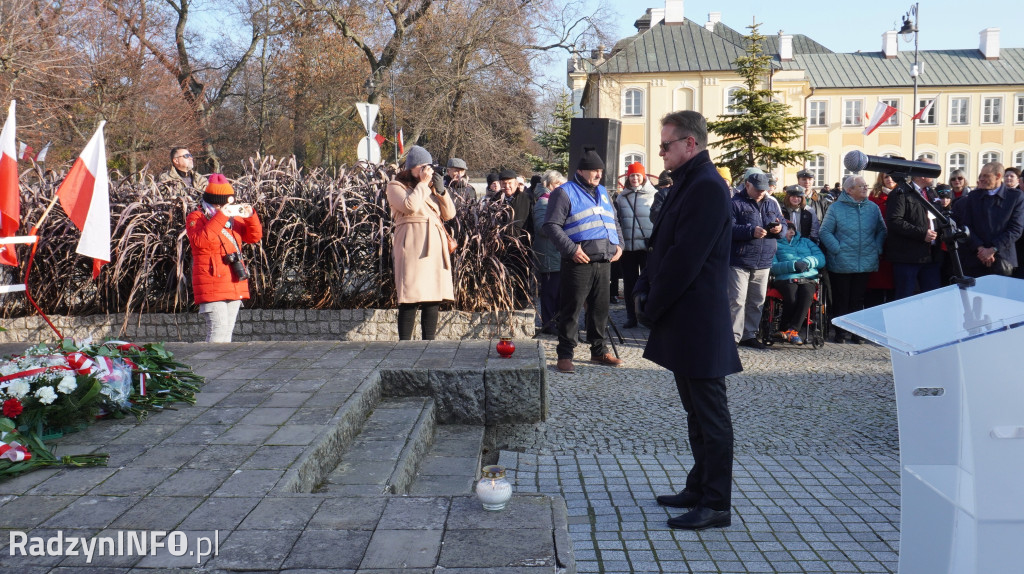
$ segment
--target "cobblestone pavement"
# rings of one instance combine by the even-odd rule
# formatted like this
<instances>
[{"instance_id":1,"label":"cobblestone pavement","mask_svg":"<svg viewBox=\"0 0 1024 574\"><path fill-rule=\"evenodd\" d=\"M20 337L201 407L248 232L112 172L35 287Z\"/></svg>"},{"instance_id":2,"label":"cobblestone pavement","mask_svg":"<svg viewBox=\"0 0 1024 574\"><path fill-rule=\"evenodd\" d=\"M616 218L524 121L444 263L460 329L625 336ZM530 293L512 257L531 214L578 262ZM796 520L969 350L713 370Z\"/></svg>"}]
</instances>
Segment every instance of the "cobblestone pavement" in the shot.
<instances>
[{"instance_id":1,"label":"cobblestone pavement","mask_svg":"<svg viewBox=\"0 0 1024 574\"><path fill-rule=\"evenodd\" d=\"M768 351L740 350L744 371L727 379L736 438L732 527L694 533L668 529L664 520L680 511L657 506L653 496L681 490L692 461L686 439L685 418L671 374L641 358L646 329L625 330L626 343L618 346L626 367L611 369L577 361L577 372L571 376L549 371L550 418L542 425L499 428L500 463L513 470L517 490L563 495L567 502L579 572L747 573L752 572L809 573L889 573L897 571L899 535L898 440L889 352L875 345L826 345L822 350L781 344ZM624 322L622 306L613 307L613 319ZM549 366L555 362L553 337L548 346ZM586 345L579 346L576 356L586 359Z\"/></svg>"}]
</instances>

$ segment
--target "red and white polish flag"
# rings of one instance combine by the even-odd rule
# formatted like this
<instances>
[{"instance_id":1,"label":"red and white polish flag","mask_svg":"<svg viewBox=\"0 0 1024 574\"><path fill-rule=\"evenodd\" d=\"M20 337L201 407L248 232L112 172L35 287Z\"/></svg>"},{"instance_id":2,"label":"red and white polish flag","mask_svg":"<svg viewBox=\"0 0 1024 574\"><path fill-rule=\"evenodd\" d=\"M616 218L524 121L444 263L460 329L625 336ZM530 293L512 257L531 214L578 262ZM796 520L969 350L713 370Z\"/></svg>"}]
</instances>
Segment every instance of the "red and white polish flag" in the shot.
<instances>
[{"instance_id":1,"label":"red and white polish flag","mask_svg":"<svg viewBox=\"0 0 1024 574\"><path fill-rule=\"evenodd\" d=\"M12 100L9 109L8 117L0 134L0 188L0 236L9 237L17 235L20 219L20 198L18 176L15 111L16 107L16 102ZM0 264L18 266L14 245L0 245Z\"/></svg>"},{"instance_id":2,"label":"red and white polish flag","mask_svg":"<svg viewBox=\"0 0 1024 574\"><path fill-rule=\"evenodd\" d=\"M934 105L936 98L932 98L927 105L922 108L912 117L912 121L919 120L929 112Z\"/></svg>"},{"instance_id":3,"label":"red and white polish flag","mask_svg":"<svg viewBox=\"0 0 1024 574\"><path fill-rule=\"evenodd\" d=\"M105 121L101 121L96 132L70 170L57 191L61 206L75 225L82 233L76 252L82 255L93 258L93 278L98 277L101 265L110 262L110 222L108 173L106 167L105 142L103 132Z\"/></svg>"},{"instance_id":4,"label":"red and white polish flag","mask_svg":"<svg viewBox=\"0 0 1024 574\"><path fill-rule=\"evenodd\" d=\"M404 154L404 133L402 129L399 129L398 133L397 142L399 150L399 154Z\"/></svg>"},{"instance_id":5,"label":"red and white polish flag","mask_svg":"<svg viewBox=\"0 0 1024 574\"><path fill-rule=\"evenodd\" d=\"M887 120L895 114L897 113L897 109L882 102L879 102L876 107L870 121L863 131L863 135L869 135Z\"/></svg>"}]
</instances>

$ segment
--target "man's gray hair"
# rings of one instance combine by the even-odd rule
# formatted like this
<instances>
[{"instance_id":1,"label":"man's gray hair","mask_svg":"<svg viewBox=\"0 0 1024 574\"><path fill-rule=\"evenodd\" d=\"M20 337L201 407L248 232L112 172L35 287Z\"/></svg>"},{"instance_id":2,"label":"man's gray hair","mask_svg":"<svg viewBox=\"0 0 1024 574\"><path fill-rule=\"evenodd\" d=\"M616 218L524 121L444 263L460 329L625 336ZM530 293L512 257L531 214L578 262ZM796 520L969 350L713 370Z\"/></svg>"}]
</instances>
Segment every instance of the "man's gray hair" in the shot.
<instances>
[{"instance_id":1,"label":"man's gray hair","mask_svg":"<svg viewBox=\"0 0 1024 574\"><path fill-rule=\"evenodd\" d=\"M997 162L989 162L982 166L982 171L988 171L995 174L999 177L1001 177L1004 175L1005 171L1004 165L1000 162L996 161Z\"/></svg>"},{"instance_id":2,"label":"man's gray hair","mask_svg":"<svg viewBox=\"0 0 1024 574\"><path fill-rule=\"evenodd\" d=\"M693 136L697 145L702 148L706 148L708 139L707 134L707 123L705 118L698 112L689 110L672 112L663 117L661 121L662 126L671 125L674 129L679 137L682 138Z\"/></svg>"},{"instance_id":3,"label":"man's gray hair","mask_svg":"<svg viewBox=\"0 0 1024 574\"><path fill-rule=\"evenodd\" d=\"M560 172L556 170L547 170L542 176L542 183L545 187L549 187L552 184L559 184L563 183L567 181L565 176Z\"/></svg>"}]
</instances>

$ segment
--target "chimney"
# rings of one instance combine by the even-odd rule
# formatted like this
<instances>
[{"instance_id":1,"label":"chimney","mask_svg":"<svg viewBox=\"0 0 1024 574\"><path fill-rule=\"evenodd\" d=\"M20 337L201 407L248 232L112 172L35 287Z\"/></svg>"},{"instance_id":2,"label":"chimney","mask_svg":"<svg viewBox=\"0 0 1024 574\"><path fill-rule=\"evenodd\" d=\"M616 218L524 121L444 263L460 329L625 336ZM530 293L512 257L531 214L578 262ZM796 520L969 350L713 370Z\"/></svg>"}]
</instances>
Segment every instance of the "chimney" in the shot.
<instances>
[{"instance_id":1,"label":"chimney","mask_svg":"<svg viewBox=\"0 0 1024 574\"><path fill-rule=\"evenodd\" d=\"M704 26L707 31L713 32L716 24L721 21L721 12L710 12L708 15L708 20Z\"/></svg>"},{"instance_id":2,"label":"chimney","mask_svg":"<svg viewBox=\"0 0 1024 574\"><path fill-rule=\"evenodd\" d=\"M664 23L670 25L674 24L678 25L684 23L684 0L665 0Z\"/></svg>"},{"instance_id":3,"label":"chimney","mask_svg":"<svg viewBox=\"0 0 1024 574\"><path fill-rule=\"evenodd\" d=\"M651 17L650 26L653 27L658 24L664 21L665 11L663 8L657 8L655 9L649 9Z\"/></svg>"},{"instance_id":4,"label":"chimney","mask_svg":"<svg viewBox=\"0 0 1024 574\"><path fill-rule=\"evenodd\" d=\"M894 30L883 32L883 44L882 51L886 59L887 58L896 58L898 54L898 31Z\"/></svg>"},{"instance_id":5,"label":"chimney","mask_svg":"<svg viewBox=\"0 0 1024 574\"><path fill-rule=\"evenodd\" d=\"M780 29L778 37L779 39L779 56L781 61L793 61L793 36L789 34L783 34Z\"/></svg>"},{"instance_id":6,"label":"chimney","mask_svg":"<svg viewBox=\"0 0 1024 574\"><path fill-rule=\"evenodd\" d=\"M999 60L999 28L986 28L980 32L980 44L979 49L986 60Z\"/></svg>"}]
</instances>

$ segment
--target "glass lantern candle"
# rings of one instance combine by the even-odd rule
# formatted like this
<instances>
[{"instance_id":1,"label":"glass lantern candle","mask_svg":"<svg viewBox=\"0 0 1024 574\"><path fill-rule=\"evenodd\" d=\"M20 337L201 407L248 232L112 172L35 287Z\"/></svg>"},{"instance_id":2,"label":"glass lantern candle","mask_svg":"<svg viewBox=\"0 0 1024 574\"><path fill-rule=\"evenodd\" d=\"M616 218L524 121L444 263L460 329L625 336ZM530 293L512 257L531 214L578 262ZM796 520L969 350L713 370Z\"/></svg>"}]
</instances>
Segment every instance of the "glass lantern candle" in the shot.
<instances>
[{"instance_id":1,"label":"glass lantern candle","mask_svg":"<svg viewBox=\"0 0 1024 574\"><path fill-rule=\"evenodd\" d=\"M481 502L485 510L498 511L504 509L512 494L512 487L506 478L504 467L497 465L489 465L482 468L482 477L476 485L476 495Z\"/></svg>"},{"instance_id":2,"label":"glass lantern candle","mask_svg":"<svg viewBox=\"0 0 1024 574\"><path fill-rule=\"evenodd\" d=\"M515 346L510 336L502 336L495 349L502 358L510 358L513 354L515 350Z\"/></svg>"}]
</instances>

